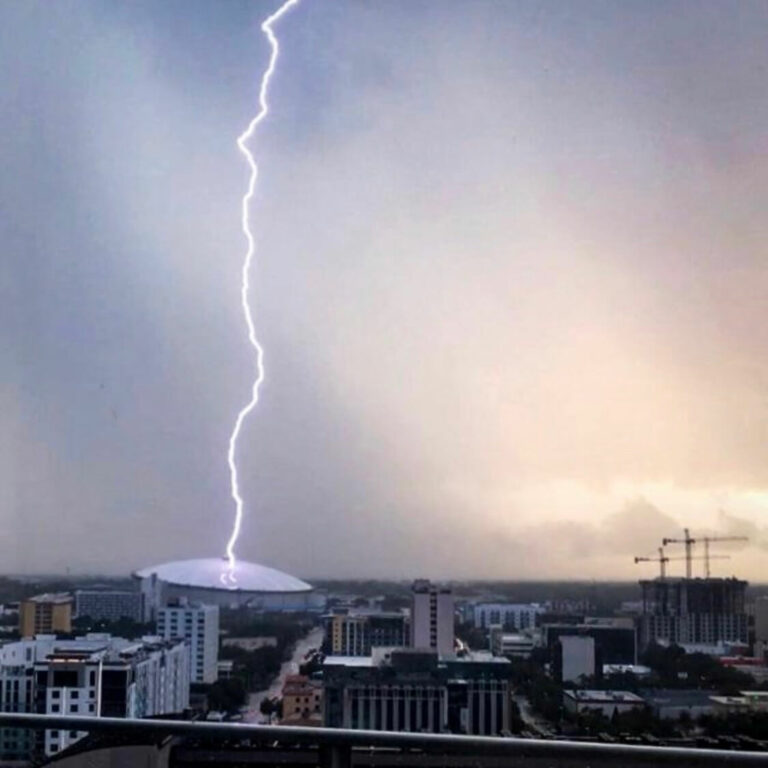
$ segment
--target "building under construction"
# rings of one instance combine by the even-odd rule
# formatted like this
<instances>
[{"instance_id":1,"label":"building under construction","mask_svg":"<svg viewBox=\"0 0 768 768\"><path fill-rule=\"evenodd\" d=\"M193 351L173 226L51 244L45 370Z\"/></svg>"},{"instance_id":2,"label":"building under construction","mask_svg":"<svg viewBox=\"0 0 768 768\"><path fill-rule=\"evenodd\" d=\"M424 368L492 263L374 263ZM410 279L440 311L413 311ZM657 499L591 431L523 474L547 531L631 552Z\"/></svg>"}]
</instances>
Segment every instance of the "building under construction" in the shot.
<instances>
[{"instance_id":1,"label":"building under construction","mask_svg":"<svg viewBox=\"0 0 768 768\"><path fill-rule=\"evenodd\" d=\"M640 623L640 640L642 647L654 642L682 645L699 645L746 644L748 640L748 624L745 609L745 593L747 582L734 578L661 578L640 581L643 595L643 612Z\"/></svg>"},{"instance_id":2,"label":"building under construction","mask_svg":"<svg viewBox=\"0 0 768 768\"><path fill-rule=\"evenodd\" d=\"M745 542L748 538L741 536L705 536L694 538L686 527L683 538L664 538L657 557L636 557L635 562L659 562L661 576L654 580L641 580L643 612L640 622L640 643L643 648L653 642L686 646L720 646L732 644L746 644L748 640L748 621L745 609L745 593L748 582L732 578L711 578L711 560L727 559L728 555L715 555L710 552L710 544L714 542ZM666 578L666 564L672 560L685 560L686 578ZM683 544L686 550L683 557L668 557L663 548L670 544ZM705 578L692 578L693 560L704 560ZM694 557L693 547L698 544L704 544L704 557Z\"/></svg>"}]
</instances>

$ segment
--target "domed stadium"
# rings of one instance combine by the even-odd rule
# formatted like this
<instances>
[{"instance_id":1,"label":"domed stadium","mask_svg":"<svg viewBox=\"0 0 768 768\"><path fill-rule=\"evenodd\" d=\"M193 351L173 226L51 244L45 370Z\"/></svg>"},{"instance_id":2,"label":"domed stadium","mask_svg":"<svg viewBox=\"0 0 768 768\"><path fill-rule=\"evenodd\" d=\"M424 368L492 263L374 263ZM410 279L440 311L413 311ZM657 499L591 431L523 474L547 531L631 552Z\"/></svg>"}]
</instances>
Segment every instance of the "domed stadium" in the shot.
<instances>
[{"instance_id":1,"label":"domed stadium","mask_svg":"<svg viewBox=\"0 0 768 768\"><path fill-rule=\"evenodd\" d=\"M202 558L164 563L139 570L132 575L140 582L140 589L144 597L144 614L146 619L152 618L157 608L171 600L182 598L194 602L232 607L247 606L266 611L301 611L322 609L322 597L316 593L311 585L293 576L264 565L238 560L231 572L227 558Z\"/></svg>"}]
</instances>

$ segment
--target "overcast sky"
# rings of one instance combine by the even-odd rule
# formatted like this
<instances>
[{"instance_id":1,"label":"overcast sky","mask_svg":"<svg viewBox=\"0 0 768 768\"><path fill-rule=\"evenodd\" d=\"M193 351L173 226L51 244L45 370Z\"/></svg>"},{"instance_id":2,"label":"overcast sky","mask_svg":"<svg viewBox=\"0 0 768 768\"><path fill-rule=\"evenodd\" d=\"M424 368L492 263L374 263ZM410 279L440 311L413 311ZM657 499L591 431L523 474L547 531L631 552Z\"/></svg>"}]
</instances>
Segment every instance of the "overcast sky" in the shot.
<instances>
[{"instance_id":1,"label":"overcast sky","mask_svg":"<svg viewBox=\"0 0 768 768\"><path fill-rule=\"evenodd\" d=\"M260 404L244 427L238 451L247 512L237 554L303 576L629 578L656 573L631 561L683 530L749 533L753 542L713 570L765 581L768 538L768 5L764 2L583 0L494 2L305 0L276 27L283 49L271 90L272 113L251 144L262 170L252 215L258 241L252 304L268 370ZM239 203L248 174L234 141L257 110L257 85L270 51L257 26L277 2L113 2L9 0L0 5L0 556L4 572L120 572L165 560L223 554L233 518L225 449L236 412L248 398L254 367L239 306L239 272L245 246L239 227Z\"/></svg>"}]
</instances>

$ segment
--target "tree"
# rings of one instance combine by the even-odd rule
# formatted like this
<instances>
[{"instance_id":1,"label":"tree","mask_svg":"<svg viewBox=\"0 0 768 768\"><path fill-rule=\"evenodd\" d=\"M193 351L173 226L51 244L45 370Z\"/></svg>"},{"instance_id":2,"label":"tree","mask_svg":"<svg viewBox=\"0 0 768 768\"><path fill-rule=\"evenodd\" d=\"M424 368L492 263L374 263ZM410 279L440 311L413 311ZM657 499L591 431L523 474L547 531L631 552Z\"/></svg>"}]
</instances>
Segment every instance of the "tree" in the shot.
<instances>
[{"instance_id":1,"label":"tree","mask_svg":"<svg viewBox=\"0 0 768 768\"><path fill-rule=\"evenodd\" d=\"M208 709L211 711L221 711L229 713L236 712L245 704L247 697L246 691L242 681L238 678L235 677L231 678L218 680L211 685L208 694Z\"/></svg>"}]
</instances>

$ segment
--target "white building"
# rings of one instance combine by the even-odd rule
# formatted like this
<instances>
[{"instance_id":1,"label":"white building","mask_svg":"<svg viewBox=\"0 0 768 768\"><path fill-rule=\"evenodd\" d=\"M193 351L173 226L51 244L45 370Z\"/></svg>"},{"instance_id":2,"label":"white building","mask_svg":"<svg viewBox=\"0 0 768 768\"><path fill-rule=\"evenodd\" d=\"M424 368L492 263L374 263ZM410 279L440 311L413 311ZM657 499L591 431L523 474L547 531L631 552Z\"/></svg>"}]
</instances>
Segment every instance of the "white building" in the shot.
<instances>
[{"instance_id":1,"label":"white building","mask_svg":"<svg viewBox=\"0 0 768 768\"><path fill-rule=\"evenodd\" d=\"M473 617L474 626L483 629L497 626L512 630L524 630L534 628L537 624L537 617L545 612L545 608L541 605L534 603L529 604L507 603L479 603L474 606Z\"/></svg>"},{"instance_id":2,"label":"white building","mask_svg":"<svg viewBox=\"0 0 768 768\"><path fill-rule=\"evenodd\" d=\"M190 649L190 678L192 683L212 683L216 681L218 672L219 624L219 607L215 605L192 604L181 601L175 605L169 605L159 609L157 613L157 633L165 639L182 638L188 642Z\"/></svg>"},{"instance_id":3,"label":"white building","mask_svg":"<svg viewBox=\"0 0 768 768\"><path fill-rule=\"evenodd\" d=\"M576 682L583 677L594 677L596 670L596 664L595 641L593 637L580 635L564 635L559 638L561 657L561 682Z\"/></svg>"},{"instance_id":4,"label":"white building","mask_svg":"<svg viewBox=\"0 0 768 768\"><path fill-rule=\"evenodd\" d=\"M56 715L76 715L138 718L180 713L189 706L189 649L183 641L166 642L154 636L135 641L94 633L74 640L57 640L52 636L43 636L6 645L0 649L0 673L3 710ZM40 743L46 755L54 755L69 746L86 734L71 730L52 729L45 732ZM27 759L35 741L17 735L10 729L3 729L1 747L4 758Z\"/></svg>"},{"instance_id":5,"label":"white building","mask_svg":"<svg viewBox=\"0 0 768 768\"><path fill-rule=\"evenodd\" d=\"M532 634L524 633L508 633L496 628L491 631L490 643L493 654L499 656L504 656L510 658L517 658L526 659L530 657L533 650L537 645L536 639Z\"/></svg>"},{"instance_id":6,"label":"white building","mask_svg":"<svg viewBox=\"0 0 768 768\"><path fill-rule=\"evenodd\" d=\"M427 580L416 580L412 588L411 637L411 645L416 648L436 650L440 654L450 654L454 652L454 599L451 589L434 586Z\"/></svg>"},{"instance_id":7,"label":"white building","mask_svg":"<svg viewBox=\"0 0 768 768\"><path fill-rule=\"evenodd\" d=\"M203 558L171 562L145 568L133 574L138 582L138 587L143 596L144 621L156 620L158 610L170 602L179 599L208 604L229 607L247 606L255 610L287 612L325 611L325 594L317 593L311 585L291 575L266 566L237 559L231 571L227 558Z\"/></svg>"}]
</instances>

